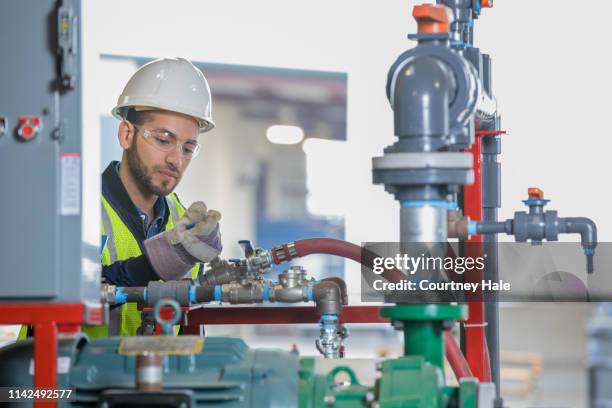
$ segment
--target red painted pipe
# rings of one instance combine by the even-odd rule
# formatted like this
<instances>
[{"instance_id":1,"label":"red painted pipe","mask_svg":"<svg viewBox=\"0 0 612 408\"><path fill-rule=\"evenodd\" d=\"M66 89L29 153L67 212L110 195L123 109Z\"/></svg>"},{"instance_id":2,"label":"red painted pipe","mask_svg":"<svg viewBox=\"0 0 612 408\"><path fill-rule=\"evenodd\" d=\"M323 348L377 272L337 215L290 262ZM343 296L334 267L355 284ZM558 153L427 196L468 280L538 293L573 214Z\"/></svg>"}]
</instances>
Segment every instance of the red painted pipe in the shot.
<instances>
[{"instance_id":1,"label":"red painted pipe","mask_svg":"<svg viewBox=\"0 0 612 408\"><path fill-rule=\"evenodd\" d=\"M444 340L445 344L445 351L446 357L457 379L468 377L470 378L473 377L471 370L468 363L460 349L457 344L453 336L450 332L446 331Z\"/></svg>"},{"instance_id":2,"label":"red painted pipe","mask_svg":"<svg viewBox=\"0 0 612 408\"><path fill-rule=\"evenodd\" d=\"M474 300L468 302L468 318L465 324L465 335L466 357L474 376L483 382L490 382L490 362L488 358L486 348L484 303L480 292L476 294ZM483 216L482 201L482 138L477 136L471 148L467 150L472 153L474 161L474 183L464 187L464 215L475 221L481 221ZM466 255L475 258L483 255L483 236L481 234L470 237L467 241ZM470 282L480 282L484 277L483 273L475 271L468 276L463 277Z\"/></svg>"}]
</instances>

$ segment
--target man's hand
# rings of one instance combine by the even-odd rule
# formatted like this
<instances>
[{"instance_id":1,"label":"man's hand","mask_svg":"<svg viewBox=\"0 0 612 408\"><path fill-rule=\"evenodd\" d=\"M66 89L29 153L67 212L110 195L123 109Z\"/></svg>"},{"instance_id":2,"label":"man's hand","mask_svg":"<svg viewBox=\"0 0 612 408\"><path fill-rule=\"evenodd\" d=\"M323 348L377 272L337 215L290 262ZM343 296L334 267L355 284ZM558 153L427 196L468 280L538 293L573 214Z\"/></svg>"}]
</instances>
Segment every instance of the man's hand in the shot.
<instances>
[{"instance_id":1,"label":"man's hand","mask_svg":"<svg viewBox=\"0 0 612 408\"><path fill-rule=\"evenodd\" d=\"M208 262L217 256L222 249L218 222L221 218L221 214L215 210L207 210L206 205L202 202L194 202L187 210L181 219L172 230L171 241L173 245L182 245L185 250L196 259L202 262Z\"/></svg>"},{"instance_id":2,"label":"man's hand","mask_svg":"<svg viewBox=\"0 0 612 408\"><path fill-rule=\"evenodd\" d=\"M222 215L216 210L208 210L204 202L196 202L189 207L179 222L171 229L144 241L148 259L158 275L165 280L182 279L196 262L208 262L217 256L222 251L221 238L218 223Z\"/></svg>"}]
</instances>

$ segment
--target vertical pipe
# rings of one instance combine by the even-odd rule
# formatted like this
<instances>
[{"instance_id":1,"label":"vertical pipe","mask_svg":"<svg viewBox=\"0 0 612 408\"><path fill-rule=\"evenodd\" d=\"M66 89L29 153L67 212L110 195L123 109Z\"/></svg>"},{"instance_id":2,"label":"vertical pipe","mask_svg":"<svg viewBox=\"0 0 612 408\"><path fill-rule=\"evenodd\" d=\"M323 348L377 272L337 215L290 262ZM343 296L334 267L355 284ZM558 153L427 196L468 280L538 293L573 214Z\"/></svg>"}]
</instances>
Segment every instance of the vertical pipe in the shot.
<instances>
[{"instance_id":1,"label":"vertical pipe","mask_svg":"<svg viewBox=\"0 0 612 408\"><path fill-rule=\"evenodd\" d=\"M400 242L421 243L427 243L446 242L448 236L447 229L448 225L447 216L447 203L442 201L433 201L429 204L420 203L413 201L402 202L400 213Z\"/></svg>"},{"instance_id":2,"label":"vertical pipe","mask_svg":"<svg viewBox=\"0 0 612 408\"><path fill-rule=\"evenodd\" d=\"M483 164L482 168L483 190L483 221L490 222L498 222L498 210L501 206L501 167L496 158L501 152L501 146L500 135L483 136ZM499 319L499 305L496 292L485 305L485 316L487 325L485 330L491 369L491 380L495 385L498 398L497 406L501 406L500 364ZM485 252L487 256L486 261L485 278L494 281L499 281L498 260L498 239L497 234L488 234L484 235ZM500 128L497 120L496 131Z\"/></svg>"},{"instance_id":3,"label":"vertical pipe","mask_svg":"<svg viewBox=\"0 0 612 408\"><path fill-rule=\"evenodd\" d=\"M482 174L483 192L483 221L492 222L498 222L498 210L501 206L501 165L497 160L501 152L501 139L500 135L483 136L482 152L483 156ZM490 364L491 380L495 385L497 398L495 402L495 407L503 407L503 401L501 397L499 323L499 310L498 295L495 291L492 299L485 304L485 319L487 323L485 331ZM485 278L494 281L499 281L498 260L498 234L488 234L484 236L486 260ZM482 54L483 68L482 76L483 88L489 95L493 95L492 80L492 62L489 55ZM496 114L493 129L487 128L487 130L501 131L501 119Z\"/></svg>"},{"instance_id":4,"label":"vertical pipe","mask_svg":"<svg viewBox=\"0 0 612 408\"><path fill-rule=\"evenodd\" d=\"M158 354L149 352L147 353L136 355L135 383L137 391L150 392L157 392L162 390L162 357Z\"/></svg>"},{"instance_id":5,"label":"vertical pipe","mask_svg":"<svg viewBox=\"0 0 612 408\"><path fill-rule=\"evenodd\" d=\"M411 320L413 321L404 321L404 356L422 356L426 361L435 366L443 369L444 355L444 342L443 338L444 332L441 321L429 321L425 320L421 321Z\"/></svg>"},{"instance_id":6,"label":"vertical pipe","mask_svg":"<svg viewBox=\"0 0 612 408\"><path fill-rule=\"evenodd\" d=\"M466 337L465 339L466 357L473 374L482 382L491 381L486 374L491 371L487 367L489 363L486 357L484 328L485 324L484 305L481 297L468 302L468 318L464 325ZM469 150L474 156L474 184L464 187L464 214L474 221L482 220L483 213L482 208L482 140L477 136L475 142ZM465 256L472 257L482 256L483 235L475 235L466 241L466 251ZM465 276L466 282L480 282L484 275L475 270Z\"/></svg>"}]
</instances>

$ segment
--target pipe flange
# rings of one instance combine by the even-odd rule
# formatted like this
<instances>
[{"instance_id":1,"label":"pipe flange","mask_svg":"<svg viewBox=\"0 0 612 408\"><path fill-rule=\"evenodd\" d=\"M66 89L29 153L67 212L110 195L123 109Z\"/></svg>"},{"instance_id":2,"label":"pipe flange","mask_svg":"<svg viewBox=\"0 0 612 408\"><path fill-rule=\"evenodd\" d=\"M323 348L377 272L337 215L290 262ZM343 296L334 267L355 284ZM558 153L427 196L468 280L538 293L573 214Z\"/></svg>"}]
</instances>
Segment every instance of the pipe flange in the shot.
<instances>
[{"instance_id":1,"label":"pipe flange","mask_svg":"<svg viewBox=\"0 0 612 408\"><path fill-rule=\"evenodd\" d=\"M383 156L372 158L373 170L387 170L435 168L438 169L473 169L473 156L471 153L455 152L426 152L422 153L388 153Z\"/></svg>"},{"instance_id":2,"label":"pipe flange","mask_svg":"<svg viewBox=\"0 0 612 408\"><path fill-rule=\"evenodd\" d=\"M549 210L544 213L545 231L547 241L558 241L558 212L555 210Z\"/></svg>"},{"instance_id":3,"label":"pipe flange","mask_svg":"<svg viewBox=\"0 0 612 408\"><path fill-rule=\"evenodd\" d=\"M473 169L459 168L422 168L418 169L395 169L377 170L373 171L373 184L384 184L387 191L392 192L395 190L388 190L397 186L441 185L468 185L474 183L474 174Z\"/></svg>"}]
</instances>

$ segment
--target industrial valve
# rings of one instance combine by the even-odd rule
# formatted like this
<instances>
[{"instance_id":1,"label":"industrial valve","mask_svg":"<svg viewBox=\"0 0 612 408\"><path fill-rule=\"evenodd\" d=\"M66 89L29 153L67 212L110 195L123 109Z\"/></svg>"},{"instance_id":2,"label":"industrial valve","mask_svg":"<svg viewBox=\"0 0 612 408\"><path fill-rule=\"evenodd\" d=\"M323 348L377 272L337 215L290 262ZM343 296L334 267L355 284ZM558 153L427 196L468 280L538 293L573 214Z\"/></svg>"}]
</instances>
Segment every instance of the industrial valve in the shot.
<instances>
[{"instance_id":1,"label":"industrial valve","mask_svg":"<svg viewBox=\"0 0 612 408\"><path fill-rule=\"evenodd\" d=\"M254 248L249 240L242 240L238 242L243 248L245 255L244 262L246 266L247 274L252 278L258 278L263 274L268 272L273 262L270 253L265 249L258 247Z\"/></svg>"},{"instance_id":2,"label":"industrial valve","mask_svg":"<svg viewBox=\"0 0 612 408\"><path fill-rule=\"evenodd\" d=\"M315 343L317 350L326 358L344 358L344 349L343 342L346 337L348 337L348 331L339 321L338 316L334 314L325 314L321 316L320 323L321 327L320 332L320 336Z\"/></svg>"},{"instance_id":3,"label":"industrial valve","mask_svg":"<svg viewBox=\"0 0 612 408\"><path fill-rule=\"evenodd\" d=\"M581 217L559 218L556 211L544 211L544 207L551 201L544 198L544 192L538 188L528 188L528 199L522 201L529 208L528 212L515 212L514 218L499 222L479 222L469 221L469 235L505 233L509 235L514 235L517 242L525 242L529 240L534 245L540 245L544 239L548 241L557 241L559 233L577 233L581 235L581 244L587 259L587 272L592 273L594 269L593 263L594 251L597 245L597 229L595 223L589 218Z\"/></svg>"},{"instance_id":4,"label":"industrial valve","mask_svg":"<svg viewBox=\"0 0 612 408\"><path fill-rule=\"evenodd\" d=\"M145 287L118 287L106 284L102 284L102 299L104 303L115 305L131 302L154 308L153 313L143 311L142 325L139 331L141 335L154 334L155 322L160 303L171 301L173 306L180 311L175 314L180 316L180 312L193 304L215 302L234 304L251 304L267 302L297 303L302 302L315 302L317 312L321 315L321 326L320 335L316 342L316 347L325 358L337 358L343 356L343 341L349 334L338 320L343 306L348 304L346 283L340 278L327 278L320 281L307 277L307 271L299 266L292 266L279 274L277 282L267 281L259 277L250 279L246 266L246 260L230 262L217 258L212 262L209 270L199 278L199 284L189 279L178 281L152 281ZM257 259L256 251L249 244L244 247L249 260ZM261 250L260 254L269 252Z\"/></svg>"}]
</instances>

